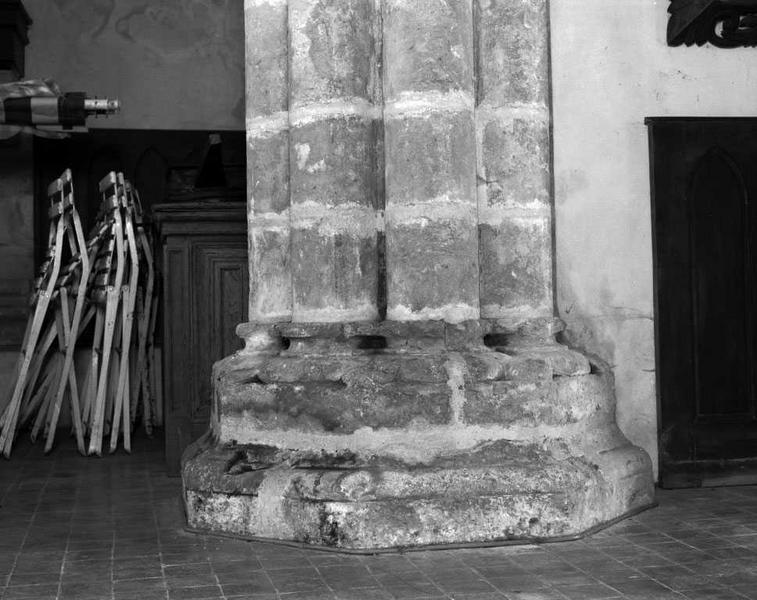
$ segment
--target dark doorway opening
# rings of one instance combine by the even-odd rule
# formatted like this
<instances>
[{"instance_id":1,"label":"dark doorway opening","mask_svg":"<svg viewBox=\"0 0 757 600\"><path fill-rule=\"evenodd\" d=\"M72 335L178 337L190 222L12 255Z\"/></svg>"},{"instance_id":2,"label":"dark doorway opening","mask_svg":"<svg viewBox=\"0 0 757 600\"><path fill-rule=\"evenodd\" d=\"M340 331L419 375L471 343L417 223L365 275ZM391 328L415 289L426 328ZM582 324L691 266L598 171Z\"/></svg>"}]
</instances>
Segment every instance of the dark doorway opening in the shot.
<instances>
[{"instance_id":1,"label":"dark doorway opening","mask_svg":"<svg viewBox=\"0 0 757 600\"><path fill-rule=\"evenodd\" d=\"M667 488L748 484L757 483L757 387L756 348L757 276L757 119L737 118L647 118L649 129L655 293L655 313L660 465L660 485Z\"/></svg>"}]
</instances>

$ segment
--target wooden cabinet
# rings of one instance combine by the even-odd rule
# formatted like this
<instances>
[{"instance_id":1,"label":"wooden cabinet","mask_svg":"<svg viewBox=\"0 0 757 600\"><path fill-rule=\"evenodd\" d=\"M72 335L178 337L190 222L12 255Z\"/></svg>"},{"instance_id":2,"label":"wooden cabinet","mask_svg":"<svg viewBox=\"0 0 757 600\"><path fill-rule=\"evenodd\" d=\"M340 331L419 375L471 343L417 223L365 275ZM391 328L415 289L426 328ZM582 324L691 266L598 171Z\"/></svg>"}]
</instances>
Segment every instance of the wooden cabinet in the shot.
<instances>
[{"instance_id":1,"label":"wooden cabinet","mask_svg":"<svg viewBox=\"0 0 757 600\"><path fill-rule=\"evenodd\" d=\"M240 349L244 344L235 334L236 325L247 320L248 292L248 271L246 210L244 200L217 200L207 198L162 204L153 207L153 215L158 225L162 244L163 306L162 311L163 383L164 387L166 460L169 475L178 475L181 454L186 446L205 432L208 427L212 394L211 369L214 362Z\"/></svg>"}]
</instances>

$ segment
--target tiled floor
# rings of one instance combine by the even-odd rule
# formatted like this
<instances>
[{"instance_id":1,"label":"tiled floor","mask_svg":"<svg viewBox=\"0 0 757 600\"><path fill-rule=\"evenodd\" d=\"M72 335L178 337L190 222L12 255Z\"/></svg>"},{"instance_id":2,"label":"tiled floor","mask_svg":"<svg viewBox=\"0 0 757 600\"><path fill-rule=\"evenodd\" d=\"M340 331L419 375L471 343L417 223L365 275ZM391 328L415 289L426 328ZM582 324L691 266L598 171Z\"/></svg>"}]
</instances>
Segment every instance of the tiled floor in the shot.
<instances>
[{"instance_id":1,"label":"tiled floor","mask_svg":"<svg viewBox=\"0 0 757 600\"><path fill-rule=\"evenodd\" d=\"M696 599L757 598L757 487L659 492L660 506L584 540L549 545L417 552L368 556L345 555L189 534L182 530L182 513L179 500L180 480L165 478L160 440L135 440L135 452L96 459L79 457L68 441L46 458L39 448L22 441L11 460L0 462L0 596L1 600L30 599L164 600L214 598L252 598L257 600L522 599Z\"/></svg>"}]
</instances>

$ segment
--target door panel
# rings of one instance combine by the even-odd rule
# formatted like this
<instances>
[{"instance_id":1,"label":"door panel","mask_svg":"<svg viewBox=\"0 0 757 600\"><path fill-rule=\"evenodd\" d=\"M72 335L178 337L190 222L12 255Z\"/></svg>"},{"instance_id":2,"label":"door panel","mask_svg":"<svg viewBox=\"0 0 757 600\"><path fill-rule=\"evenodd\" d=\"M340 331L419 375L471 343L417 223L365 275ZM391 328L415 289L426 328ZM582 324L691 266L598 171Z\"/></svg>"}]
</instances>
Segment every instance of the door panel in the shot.
<instances>
[{"instance_id":1,"label":"door panel","mask_svg":"<svg viewBox=\"0 0 757 600\"><path fill-rule=\"evenodd\" d=\"M755 263L752 250L755 229L752 203L757 187L757 120L716 118L649 118L655 287L655 313L661 486L672 487L757 481L757 423L755 419L755 292Z\"/></svg>"},{"instance_id":2,"label":"door panel","mask_svg":"<svg viewBox=\"0 0 757 600\"><path fill-rule=\"evenodd\" d=\"M751 360L746 326L748 322L747 290L751 284L747 266L749 261L749 243L746 226L749 214L748 198L739 168L726 152L715 146L706 152L694 166L688 201L690 213L695 385L697 421L748 415L751 403Z\"/></svg>"}]
</instances>

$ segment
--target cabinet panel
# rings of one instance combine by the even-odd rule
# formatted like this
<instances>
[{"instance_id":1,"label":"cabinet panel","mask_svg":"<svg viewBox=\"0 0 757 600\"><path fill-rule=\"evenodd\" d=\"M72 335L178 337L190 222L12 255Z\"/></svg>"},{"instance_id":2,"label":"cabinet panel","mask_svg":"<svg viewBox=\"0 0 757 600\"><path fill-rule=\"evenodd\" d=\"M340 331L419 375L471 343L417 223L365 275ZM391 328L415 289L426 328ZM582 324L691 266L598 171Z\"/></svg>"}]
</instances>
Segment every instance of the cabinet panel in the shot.
<instances>
[{"instance_id":1,"label":"cabinet panel","mask_svg":"<svg viewBox=\"0 0 757 600\"><path fill-rule=\"evenodd\" d=\"M247 320L248 271L245 203L235 202L206 202L169 204L156 206L155 215L159 223L163 246L164 274L163 340L165 360L164 377L166 444L166 458L169 475L179 475L180 456L186 446L204 433L209 423L212 392L211 372L213 363L241 348L244 344L235 334L236 325Z\"/></svg>"}]
</instances>

